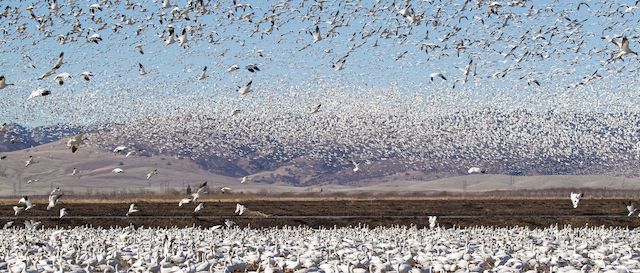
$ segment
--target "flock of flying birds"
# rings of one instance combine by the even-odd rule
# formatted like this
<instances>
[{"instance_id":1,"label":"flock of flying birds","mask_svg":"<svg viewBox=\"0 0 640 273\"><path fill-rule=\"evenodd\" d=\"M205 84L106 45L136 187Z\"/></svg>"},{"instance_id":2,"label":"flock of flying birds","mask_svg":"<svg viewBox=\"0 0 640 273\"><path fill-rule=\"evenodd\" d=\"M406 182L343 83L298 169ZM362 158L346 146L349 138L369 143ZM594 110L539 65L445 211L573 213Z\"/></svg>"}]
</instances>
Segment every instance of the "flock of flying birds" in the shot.
<instances>
[{"instance_id":1,"label":"flock of flying birds","mask_svg":"<svg viewBox=\"0 0 640 273\"><path fill-rule=\"evenodd\" d=\"M109 146L119 142L142 147L152 153L168 153L197 158L216 157L284 162L302 158L320 161L330 168L366 170L368 165L391 161L406 169L463 171L470 166L480 166L494 173L638 174L634 164L640 159L640 135L637 130L638 91L633 88L637 77L637 4L605 1L570 3L556 1L542 4L526 1L297 1L283 0L256 4L237 1L156 1L149 3L101 0L92 3L47 1L5 3L0 16L0 35L2 64L12 69L0 71L0 112L5 122L48 126L84 132L94 145ZM83 142L76 138L75 150Z\"/></svg>"}]
</instances>

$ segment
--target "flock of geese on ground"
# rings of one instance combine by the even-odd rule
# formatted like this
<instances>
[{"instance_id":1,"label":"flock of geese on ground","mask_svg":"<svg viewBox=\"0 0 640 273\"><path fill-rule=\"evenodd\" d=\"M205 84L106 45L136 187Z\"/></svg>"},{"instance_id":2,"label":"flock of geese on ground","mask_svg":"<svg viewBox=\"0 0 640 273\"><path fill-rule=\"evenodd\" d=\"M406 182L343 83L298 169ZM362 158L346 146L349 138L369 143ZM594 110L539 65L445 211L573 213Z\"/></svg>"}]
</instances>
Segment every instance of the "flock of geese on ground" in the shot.
<instances>
[{"instance_id":1,"label":"flock of geese on ground","mask_svg":"<svg viewBox=\"0 0 640 273\"><path fill-rule=\"evenodd\" d=\"M496 173L524 174L543 173L635 175L640 152L640 136L635 129L638 118L637 67L637 3L603 1L538 3L526 1L436 1L299 1L287 0L247 3L240 1L157 1L146 3L112 0L58 2L53 0L38 2L4 2L0 17L0 60L9 70L0 71L0 114L8 124L51 125L50 130L86 132L93 144L106 146L121 143L147 147L150 153L171 153L202 160L210 156L285 163L300 157L317 161L334 170L360 163L358 169L367 170L368 165L392 161L406 170L458 170L463 173L461 166L481 165Z\"/></svg>"},{"instance_id":2,"label":"flock of geese on ground","mask_svg":"<svg viewBox=\"0 0 640 273\"><path fill-rule=\"evenodd\" d=\"M589 272L619 273L624 272L640 272L640 238L637 231L623 228L589 227L577 228L552 226L544 229L475 227L443 229L439 227L419 229L415 227L370 228L365 226L343 228L317 229L294 227L259 229L221 228L217 226L209 229L193 228L118 228L100 229L84 227L69 229L0 229L0 236L5 239L0 242L0 271L14 273L64 272L77 273L102 272L200 273L209 272L229 273L234 272L295 273L374 273L383 272L406 273L457 272L568 272L574 273Z\"/></svg>"}]
</instances>

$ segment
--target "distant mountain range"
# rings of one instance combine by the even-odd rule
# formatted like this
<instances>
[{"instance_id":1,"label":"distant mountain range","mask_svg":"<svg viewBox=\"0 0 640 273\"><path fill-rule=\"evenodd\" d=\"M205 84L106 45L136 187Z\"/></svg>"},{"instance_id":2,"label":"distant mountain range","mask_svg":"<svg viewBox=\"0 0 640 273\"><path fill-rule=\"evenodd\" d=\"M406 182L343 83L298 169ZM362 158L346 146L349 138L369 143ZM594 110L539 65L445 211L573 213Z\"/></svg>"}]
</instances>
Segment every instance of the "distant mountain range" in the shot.
<instances>
[{"instance_id":1,"label":"distant mountain range","mask_svg":"<svg viewBox=\"0 0 640 273\"><path fill-rule=\"evenodd\" d=\"M354 172L351 164L329 166L320 160L312 159L301 155L286 162L275 161L256 153L249 153L241 159L216 156L201 156L193 158L190 154L173 155L166 152L162 153L149 143L140 142L130 145L129 149L136 150L136 156L141 157L157 156L190 159L205 171L227 177L241 177L246 176L265 184L282 183L293 186L344 185L354 186L363 185L373 182L383 182L397 180L432 180L461 175L466 175L469 167L455 161L439 162L426 158L412 166L401 164L391 158L387 160L374 162L361 162L361 171ZM587 174L615 175L626 174L635 168L631 163L621 162L614 170L598 165L597 160L576 164L572 161L545 160L540 159L534 164L523 160L511 159L503 159L482 167L487 169L487 173L517 176L542 175L564 175ZM0 153L22 150L57 141L72 135L77 134L82 130L64 127L39 127L31 129L15 124L9 124L7 132L0 132ZM101 143L97 148L108 153L119 143Z\"/></svg>"}]
</instances>

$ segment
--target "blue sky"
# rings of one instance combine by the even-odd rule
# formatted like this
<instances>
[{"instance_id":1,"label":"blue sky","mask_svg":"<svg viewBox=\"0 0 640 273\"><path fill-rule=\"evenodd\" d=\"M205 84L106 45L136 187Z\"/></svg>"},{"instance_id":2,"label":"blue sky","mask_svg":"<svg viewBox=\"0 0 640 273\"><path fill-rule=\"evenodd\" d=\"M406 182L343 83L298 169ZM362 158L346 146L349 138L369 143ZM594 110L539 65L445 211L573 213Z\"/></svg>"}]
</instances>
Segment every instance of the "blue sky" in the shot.
<instances>
[{"instance_id":1,"label":"blue sky","mask_svg":"<svg viewBox=\"0 0 640 273\"><path fill-rule=\"evenodd\" d=\"M554 12L514 20L503 30L494 33L504 20L504 15L487 17L487 6L454 15L463 2L425 4L413 0L413 9L431 19L442 5L442 27L434 27L426 22L412 27L394 11L381 12L375 20L364 11L354 12L353 7L326 3L323 11L312 15L320 15L320 30L324 35L331 25L324 23L337 11L348 16L349 26L341 27L336 37L324 39L302 51L298 50L313 41L310 32L317 24L311 20L301 20L313 3L309 2L287 22L278 22L282 27L262 39L257 35L249 37L256 24L240 21L230 23L224 12L232 3L223 2L214 14L202 17L198 22L181 20L173 23L178 33L185 27L206 24L202 36L212 31L219 43L210 45L205 37L190 37L189 48L184 49L175 44L167 47L157 35L166 29L166 22L160 27L157 18L142 24L148 27L137 37L134 32L139 25L125 26L117 33L112 32L109 25L104 30L88 32L100 34L104 40L98 45L82 40L62 45L54 37L68 33L75 18L67 16L65 22L56 17L51 38L43 38L25 12L19 23L27 23L27 35L18 37L6 18L0 19L0 27L10 30L8 34L0 34L3 45L0 49L1 73L17 86L0 91L4 98L0 114L11 121L34 125L61 122L87 123L126 119L130 111L106 111L97 108L129 109L134 112L170 111L171 107L188 106L189 98L196 100L237 100L237 87L253 79L255 91L269 92L271 96L293 92L321 93L328 86L357 94L359 90L371 88L398 88L410 99L416 95L451 93L453 97L467 94L469 98L481 101L512 92L510 104L527 103L543 109L544 105L536 106L536 97L553 107L548 95L570 96L590 102L614 103L610 96L620 96L619 101L628 101L636 110L638 90L608 90L617 83L637 78L637 57L621 62L634 71L619 73L608 71L603 63L616 49L612 44L600 38L604 29L612 26L603 33L611 36L618 34L629 35L632 48L640 48L637 13L611 17L597 17L596 12L609 10L634 1L614 1L611 8L590 1L591 10L584 7L576 11L576 1L561 1L557 3L532 1L534 9L554 8ZM109 24L119 21L108 16L119 14L138 19L168 11L159 8L160 3L147 2L147 12L128 11L121 7L97 12ZM60 52L65 52L65 65L57 72L69 72L75 76L63 86L59 86L50 78L40 81L35 78L51 67ZM460 69L471 59L476 63L478 76L465 85L452 90L453 80L461 75ZM522 69L510 73L504 78L490 78L492 74L513 65L527 50L548 56L543 60L531 57L519 65ZM581 91L567 90L566 86L591 74L596 70L604 77ZM545 40L530 41L534 32L547 30L554 25L560 26L559 33L548 47ZM1 5L17 6L23 11L31 3L37 16L49 12L44 3L33 1L20 2L10 1ZM253 5L256 21L270 10L275 1L245 1ZM29 93L37 87L50 88L54 94L44 100L24 101ZM477 42L457 56L452 48L456 42L465 39L469 41L487 40L491 46L480 46ZM347 53L349 47L365 42L363 46L351 53L342 71L333 71L331 64ZM225 71L231 64L258 64L261 72L251 73L243 69L230 74ZM519 46L512 57L501 56L527 31L528 44ZM419 49L422 42L432 42L448 48L427 54ZM405 39L392 35L387 39L379 37L382 29L394 30L397 25L399 33L407 33ZM443 72L449 80L431 82L427 75L433 72ZM455 26L462 28L458 35L446 42L439 41ZM200 82L195 79L204 65L209 67L210 78ZM85 69L97 75L88 84L77 75ZM579 21L587 20L582 27L572 30L564 17ZM512 11L517 14L527 14L530 3L526 8L506 7L500 12ZM84 28L98 28L86 15L79 18ZM359 32L351 42L352 34L361 30L379 32L364 40ZM144 64L149 75L138 76L137 62ZM31 56L36 69L27 68L23 53ZM527 86L526 78L536 78L543 87ZM138 43L143 43L145 54L141 56L133 46ZM373 7L374 2L362 1L363 11ZM578 54L572 50L583 38L584 42ZM90 1L75 1L86 11ZM60 3L62 12L69 12L68 3ZM405 50L407 55L397 61L393 59ZM264 50L266 57L257 57L256 50ZM301 1L292 1L289 8L298 7ZM382 1L378 6L391 6L391 1ZM483 18L487 27L483 27L475 16ZM171 1L182 8L186 1ZM236 18L250 12L236 11ZM628 20L635 24L611 24ZM268 29L268 23L263 23L260 30ZM560 41L562 34L569 36L565 41ZM440 53L450 54L438 59ZM494 41L501 36L503 41Z\"/></svg>"}]
</instances>

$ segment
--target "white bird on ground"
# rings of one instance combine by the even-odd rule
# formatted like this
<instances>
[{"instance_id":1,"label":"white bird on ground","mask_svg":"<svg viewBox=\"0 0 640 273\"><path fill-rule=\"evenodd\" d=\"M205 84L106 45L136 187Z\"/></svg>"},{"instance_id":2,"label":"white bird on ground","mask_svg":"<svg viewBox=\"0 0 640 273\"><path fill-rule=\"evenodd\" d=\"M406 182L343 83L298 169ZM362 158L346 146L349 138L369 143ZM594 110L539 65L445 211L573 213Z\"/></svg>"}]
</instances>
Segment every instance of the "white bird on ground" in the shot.
<instances>
[{"instance_id":1,"label":"white bird on ground","mask_svg":"<svg viewBox=\"0 0 640 273\"><path fill-rule=\"evenodd\" d=\"M43 88L37 88L37 89L33 91L27 99L28 100L30 100L37 97L43 96L47 96L51 94L51 91L47 90Z\"/></svg>"},{"instance_id":2,"label":"white bird on ground","mask_svg":"<svg viewBox=\"0 0 640 273\"><path fill-rule=\"evenodd\" d=\"M194 213L196 213L203 209L204 208L204 204L203 203L199 203L194 210Z\"/></svg>"},{"instance_id":3,"label":"white bird on ground","mask_svg":"<svg viewBox=\"0 0 640 273\"><path fill-rule=\"evenodd\" d=\"M0 89L3 89L7 87L8 86L14 85L13 83L9 84L6 83L6 80L4 75L0 75Z\"/></svg>"},{"instance_id":4,"label":"white bird on ground","mask_svg":"<svg viewBox=\"0 0 640 273\"><path fill-rule=\"evenodd\" d=\"M573 208L577 208L578 206L579 201L583 198L583 193L579 193L571 192L570 197L573 207Z\"/></svg>"},{"instance_id":5,"label":"white bird on ground","mask_svg":"<svg viewBox=\"0 0 640 273\"><path fill-rule=\"evenodd\" d=\"M112 170L112 174L113 173L119 174L124 173L124 170L120 168L115 168Z\"/></svg>"},{"instance_id":6,"label":"white bird on ground","mask_svg":"<svg viewBox=\"0 0 640 273\"><path fill-rule=\"evenodd\" d=\"M631 201L624 203L628 211L628 216L631 216L635 211L636 213L637 209L634 205L633 202L629 202Z\"/></svg>"},{"instance_id":7,"label":"white bird on ground","mask_svg":"<svg viewBox=\"0 0 640 273\"><path fill-rule=\"evenodd\" d=\"M428 219L429 223L429 227L432 228L434 228L436 226L437 216L429 216Z\"/></svg>"},{"instance_id":8,"label":"white bird on ground","mask_svg":"<svg viewBox=\"0 0 640 273\"><path fill-rule=\"evenodd\" d=\"M116 146L118 147L114 148L113 153L119 153L126 150L127 149L129 149L125 146Z\"/></svg>"},{"instance_id":9,"label":"white bird on ground","mask_svg":"<svg viewBox=\"0 0 640 273\"><path fill-rule=\"evenodd\" d=\"M135 204L133 203L131 204L130 205L128 211L125 216L129 216L130 214L135 213L139 211Z\"/></svg>"},{"instance_id":10,"label":"white bird on ground","mask_svg":"<svg viewBox=\"0 0 640 273\"><path fill-rule=\"evenodd\" d=\"M248 83L241 87L240 87L238 91L241 96L243 96L251 92L252 92L251 87L252 81L249 81Z\"/></svg>"},{"instance_id":11,"label":"white bird on ground","mask_svg":"<svg viewBox=\"0 0 640 273\"><path fill-rule=\"evenodd\" d=\"M206 78L207 78L207 73L206 75L207 67L208 66L205 66L202 71L198 78L198 80L202 80Z\"/></svg>"},{"instance_id":12,"label":"white bird on ground","mask_svg":"<svg viewBox=\"0 0 640 273\"><path fill-rule=\"evenodd\" d=\"M444 79L442 80L447 80L445 76L442 73L438 72L434 72L429 75L431 81L435 80L433 79L435 78L439 78L437 77Z\"/></svg>"},{"instance_id":13,"label":"white bird on ground","mask_svg":"<svg viewBox=\"0 0 640 273\"><path fill-rule=\"evenodd\" d=\"M228 228L229 228L235 225L236 223L234 221L227 219L225 219L225 222L224 222L227 227Z\"/></svg>"},{"instance_id":14,"label":"white bird on ground","mask_svg":"<svg viewBox=\"0 0 640 273\"><path fill-rule=\"evenodd\" d=\"M63 217L68 215L68 213L66 208L61 208L59 213L59 217L60 219L63 218Z\"/></svg>"},{"instance_id":15,"label":"white bird on ground","mask_svg":"<svg viewBox=\"0 0 640 273\"><path fill-rule=\"evenodd\" d=\"M26 162L25 160L25 167L29 167L28 166L33 164L34 163L33 159L34 160L33 156L29 156L29 158Z\"/></svg>"},{"instance_id":16,"label":"white bird on ground","mask_svg":"<svg viewBox=\"0 0 640 273\"><path fill-rule=\"evenodd\" d=\"M80 75L82 76L85 81L89 81L92 79L90 78L94 76L94 74L92 72L88 71L82 71Z\"/></svg>"},{"instance_id":17,"label":"white bird on ground","mask_svg":"<svg viewBox=\"0 0 640 273\"><path fill-rule=\"evenodd\" d=\"M237 203L235 211L238 215L242 215L246 210L246 206L242 205L238 203Z\"/></svg>"},{"instance_id":18,"label":"white bird on ground","mask_svg":"<svg viewBox=\"0 0 640 273\"><path fill-rule=\"evenodd\" d=\"M155 169L153 170L147 174L146 179L149 180L152 176L157 175L157 169Z\"/></svg>"},{"instance_id":19,"label":"white bird on ground","mask_svg":"<svg viewBox=\"0 0 640 273\"><path fill-rule=\"evenodd\" d=\"M483 169L478 167L472 167L468 170L468 174L482 174L486 173L486 170Z\"/></svg>"},{"instance_id":20,"label":"white bird on ground","mask_svg":"<svg viewBox=\"0 0 640 273\"><path fill-rule=\"evenodd\" d=\"M125 156L125 158L127 158L135 154L135 151L129 151Z\"/></svg>"},{"instance_id":21,"label":"white bird on ground","mask_svg":"<svg viewBox=\"0 0 640 273\"><path fill-rule=\"evenodd\" d=\"M64 59L64 53L60 53L60 54L56 63L54 67L50 70L38 77L38 80L41 80L52 75L60 68L63 63Z\"/></svg>"},{"instance_id":22,"label":"white bird on ground","mask_svg":"<svg viewBox=\"0 0 640 273\"><path fill-rule=\"evenodd\" d=\"M13 221L8 221L10 222L5 223L3 227L3 229L7 229L12 227L14 223Z\"/></svg>"},{"instance_id":23,"label":"white bird on ground","mask_svg":"<svg viewBox=\"0 0 640 273\"><path fill-rule=\"evenodd\" d=\"M186 204L188 204L193 200L190 198L184 198L182 199L181 199L179 203L179 207L181 207Z\"/></svg>"}]
</instances>

